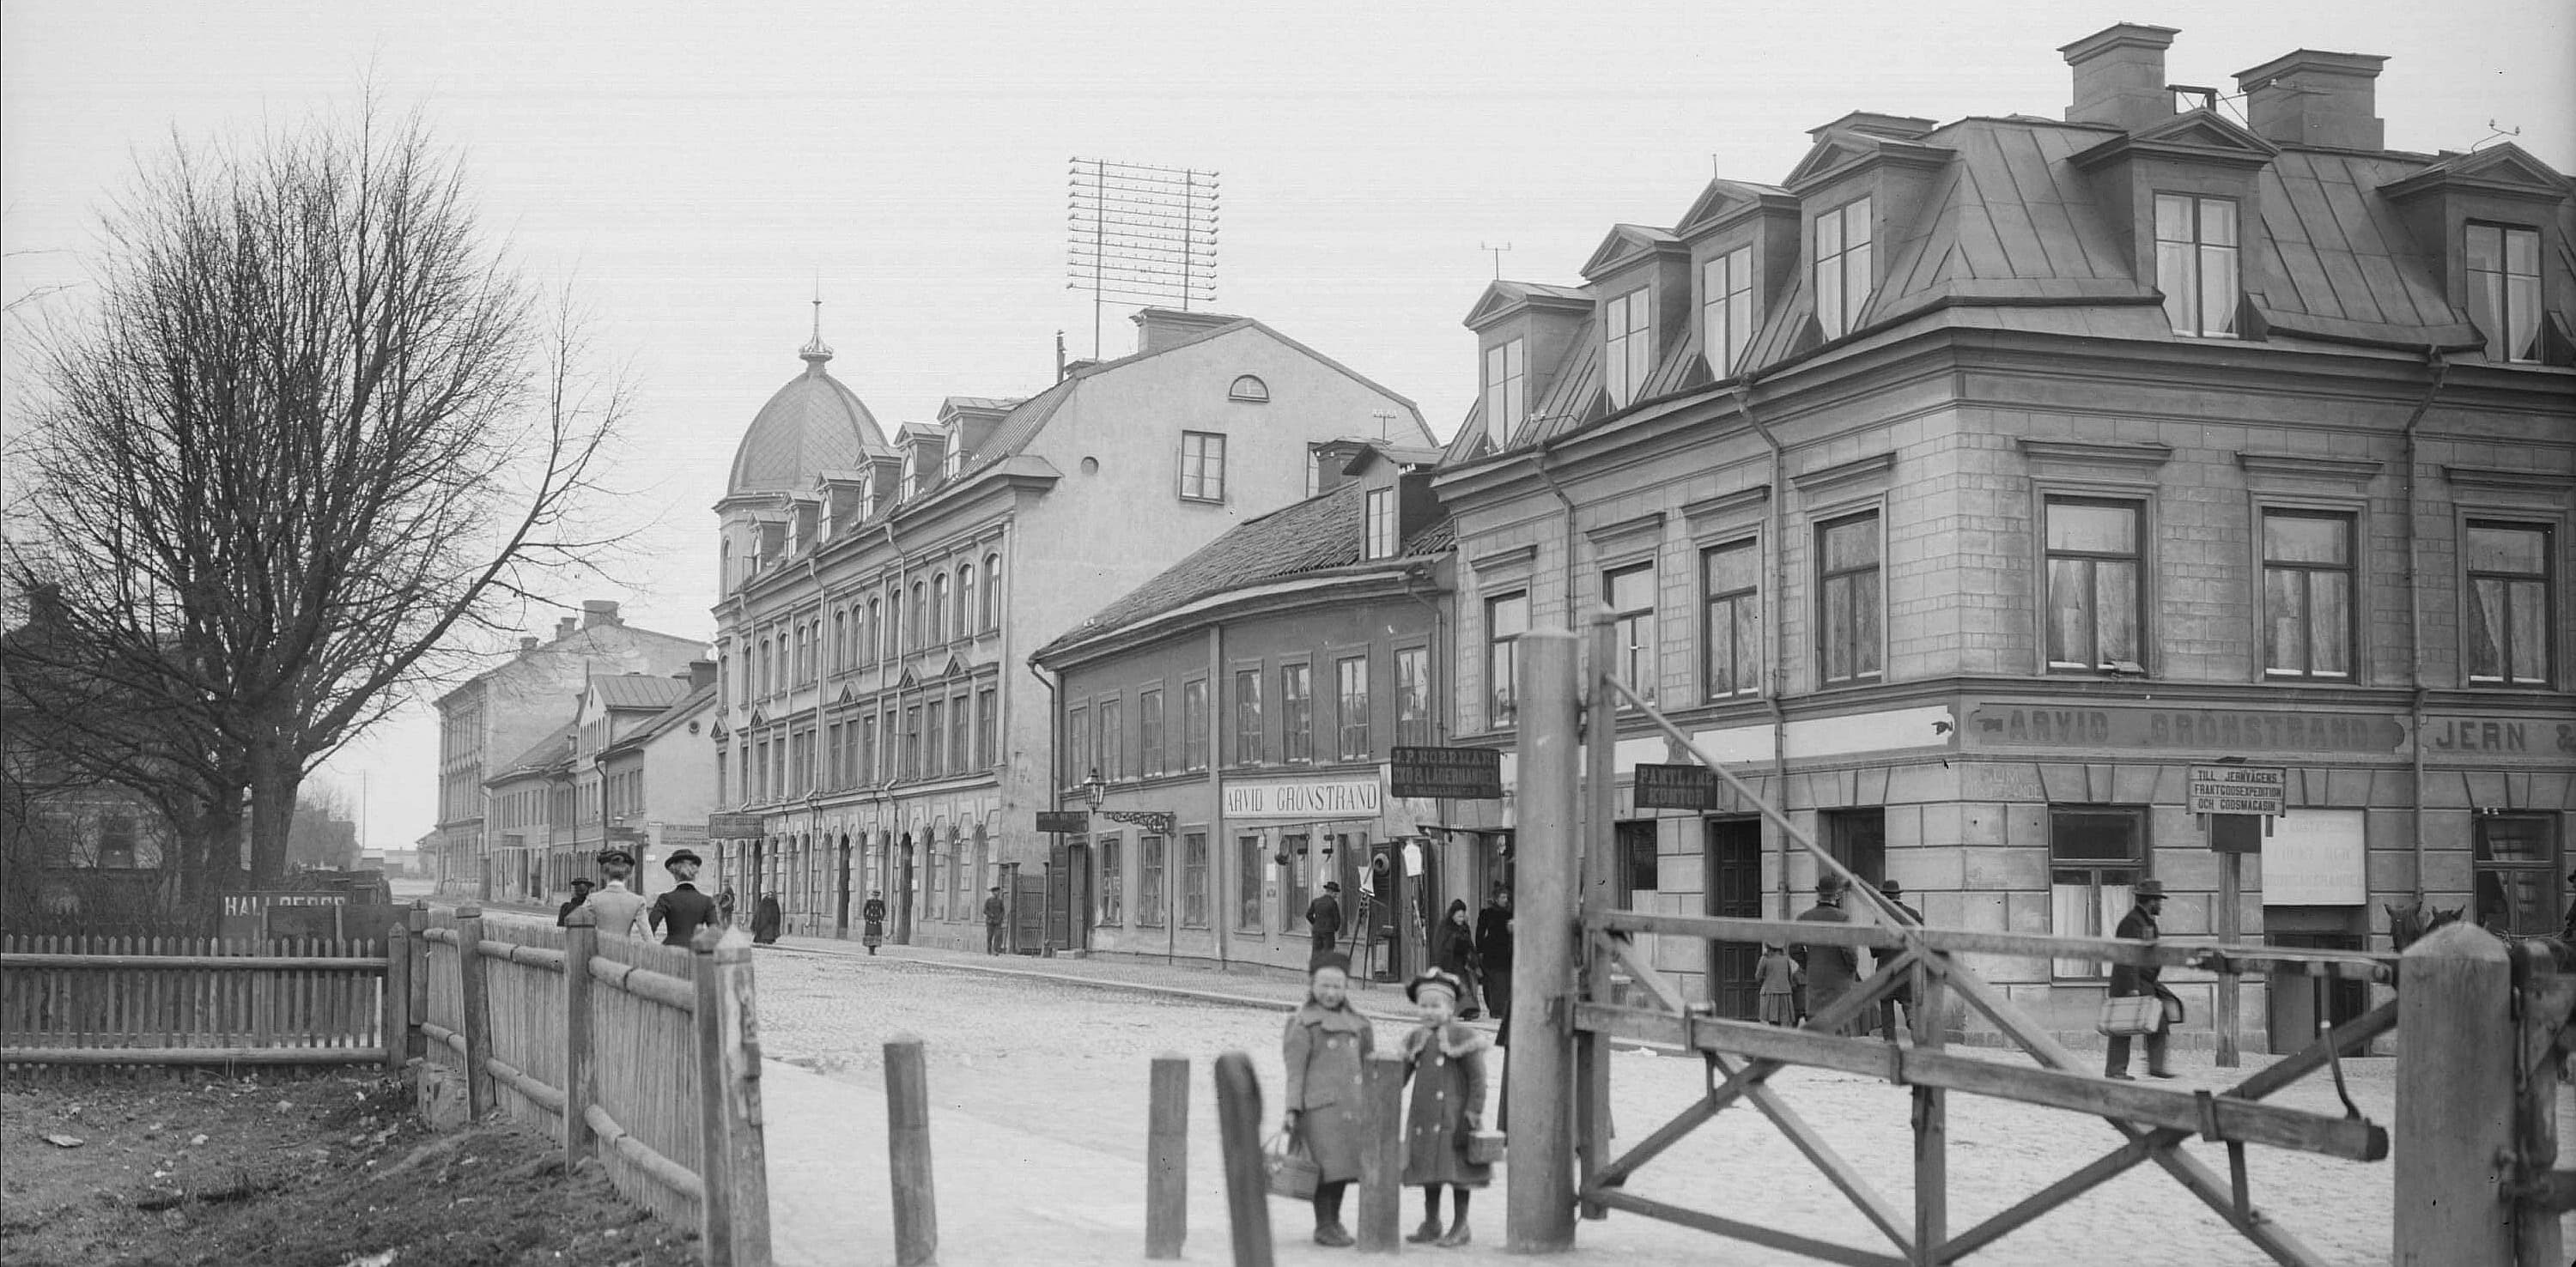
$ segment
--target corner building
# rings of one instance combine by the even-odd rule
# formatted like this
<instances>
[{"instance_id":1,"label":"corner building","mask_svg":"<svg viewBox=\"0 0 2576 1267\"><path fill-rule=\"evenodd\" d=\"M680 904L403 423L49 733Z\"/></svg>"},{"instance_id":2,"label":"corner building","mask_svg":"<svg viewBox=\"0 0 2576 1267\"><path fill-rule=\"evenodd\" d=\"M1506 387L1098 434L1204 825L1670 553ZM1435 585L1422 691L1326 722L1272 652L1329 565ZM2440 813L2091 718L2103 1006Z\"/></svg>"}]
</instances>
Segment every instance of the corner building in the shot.
<instances>
[{"instance_id":1,"label":"corner building","mask_svg":"<svg viewBox=\"0 0 2576 1267\"><path fill-rule=\"evenodd\" d=\"M2066 935L2107 935L2142 877L2168 885L2167 937L2210 937L2222 869L2184 790L2189 766L2230 760L2285 769L2287 811L2244 866L2241 935L2290 945L2385 947L2385 906L2422 898L2518 933L2555 932L2567 900L2565 845L2576 763L2568 543L2576 457L2568 180L2511 143L2436 155L2387 150L2372 98L2384 58L2298 50L2237 75L2246 124L2163 76L2171 29L2121 24L2064 47L2075 87L2062 121L2020 115L1949 122L1857 112L1815 129L1810 153L1777 185L1716 179L1671 228L1616 225L1573 285L1496 282L1471 311L1482 388L1435 485L1456 519L1458 742L1509 745L1514 638L1609 609L1623 675L1863 876L1895 879L1936 925ZM1785 917L1811 903L1814 866L1731 797L1693 812L1635 808L1634 766L1682 759L1635 720L1620 723L1616 884L1637 910ZM2087 1036L2104 984L2098 964L2000 959L1979 966L2062 1033ZM1752 1014L1751 950L1659 938L1656 962L1730 1014ZM2316 997L2249 979L2241 1007L2248 1043L2312 1035ZM2207 1040L2211 978L2171 973L2191 1012L2183 1041ZM1512 826L1510 800L1449 806L1446 822ZM2341 1019L2367 1000L2338 994L2323 1005Z\"/></svg>"},{"instance_id":2,"label":"corner building","mask_svg":"<svg viewBox=\"0 0 2576 1267\"><path fill-rule=\"evenodd\" d=\"M1137 315L1138 351L1120 360L1069 365L1050 388L1026 399L948 397L934 421L885 429L856 394L825 369L834 354L818 337L800 353L808 367L767 402L741 439L718 515L722 526L715 745L720 823L759 823L759 834L711 838L713 885L733 884L743 903L776 893L790 932L848 936L869 893L883 893L895 941L980 948L983 891L1049 860L1034 817L1074 785L1051 741L1052 681L1029 670L1028 653L1233 526L1304 497L1314 445L1381 427L1406 444L1432 444L1414 404L1254 319L1148 308Z\"/></svg>"}]
</instances>

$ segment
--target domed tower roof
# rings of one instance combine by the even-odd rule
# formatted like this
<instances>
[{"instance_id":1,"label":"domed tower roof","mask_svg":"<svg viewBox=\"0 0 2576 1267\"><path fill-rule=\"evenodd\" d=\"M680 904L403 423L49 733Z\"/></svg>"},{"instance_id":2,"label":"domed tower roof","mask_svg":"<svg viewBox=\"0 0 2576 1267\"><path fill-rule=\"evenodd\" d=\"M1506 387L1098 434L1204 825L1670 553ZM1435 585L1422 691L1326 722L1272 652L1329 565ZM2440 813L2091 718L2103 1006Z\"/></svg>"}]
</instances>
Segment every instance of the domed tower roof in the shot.
<instances>
[{"instance_id":1,"label":"domed tower roof","mask_svg":"<svg viewBox=\"0 0 2576 1267\"><path fill-rule=\"evenodd\" d=\"M834 354L820 337L818 300L815 335L798 353L807 365L805 371L781 387L760 409L739 444L730 471L727 496L805 488L819 471L858 467L865 456L892 452L878 424L859 396L824 369Z\"/></svg>"}]
</instances>

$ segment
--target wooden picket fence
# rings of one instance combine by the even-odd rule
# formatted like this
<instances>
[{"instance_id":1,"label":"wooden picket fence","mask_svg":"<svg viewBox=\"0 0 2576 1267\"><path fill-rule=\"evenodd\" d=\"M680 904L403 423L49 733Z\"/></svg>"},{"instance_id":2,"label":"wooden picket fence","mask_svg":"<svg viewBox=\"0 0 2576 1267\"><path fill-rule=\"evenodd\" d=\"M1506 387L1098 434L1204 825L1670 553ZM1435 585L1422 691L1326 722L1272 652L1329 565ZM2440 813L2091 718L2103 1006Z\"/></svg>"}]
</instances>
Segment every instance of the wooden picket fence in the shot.
<instances>
[{"instance_id":1,"label":"wooden picket fence","mask_svg":"<svg viewBox=\"0 0 2576 1267\"><path fill-rule=\"evenodd\" d=\"M388 1063L383 991L388 958L366 943L311 939L261 941L190 938L11 935L0 939L0 1067L62 1070L152 1066L288 1067Z\"/></svg>"},{"instance_id":2,"label":"wooden picket fence","mask_svg":"<svg viewBox=\"0 0 2576 1267\"><path fill-rule=\"evenodd\" d=\"M558 1137L570 1158L597 1157L614 1186L667 1220L699 1228L702 1261L714 1267L766 1267L770 1260L756 1012L748 938L739 933L686 950L601 934L582 908L569 928L507 914L489 918L472 905L432 911L417 903L405 927L395 929L388 948L412 1051L463 1080L474 1117L496 1109Z\"/></svg>"}]
</instances>

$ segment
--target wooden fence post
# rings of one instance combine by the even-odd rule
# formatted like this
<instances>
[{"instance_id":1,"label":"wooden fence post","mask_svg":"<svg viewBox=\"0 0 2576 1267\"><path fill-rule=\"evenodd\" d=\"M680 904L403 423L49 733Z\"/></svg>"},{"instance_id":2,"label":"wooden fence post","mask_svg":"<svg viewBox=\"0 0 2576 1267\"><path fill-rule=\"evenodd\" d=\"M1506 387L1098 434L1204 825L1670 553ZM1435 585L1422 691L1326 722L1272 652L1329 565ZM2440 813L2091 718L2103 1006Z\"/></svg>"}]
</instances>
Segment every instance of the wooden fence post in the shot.
<instances>
[{"instance_id":1,"label":"wooden fence post","mask_svg":"<svg viewBox=\"0 0 2576 1267\"><path fill-rule=\"evenodd\" d=\"M713 940L718 990L727 1156L725 1172L730 1191L729 1214L733 1267L770 1267L769 1201L766 1186L765 1135L760 1078L761 1051L758 1039L757 1008L750 936L741 929L707 926L695 936Z\"/></svg>"},{"instance_id":2,"label":"wooden fence post","mask_svg":"<svg viewBox=\"0 0 2576 1267\"><path fill-rule=\"evenodd\" d=\"M906 1033L886 1042L883 1047L887 1107L889 1163L898 1267L928 1267L936 1263L938 1246L925 1058L922 1040Z\"/></svg>"},{"instance_id":3,"label":"wooden fence post","mask_svg":"<svg viewBox=\"0 0 2576 1267\"><path fill-rule=\"evenodd\" d=\"M2395 1167L2394 1263L2399 1267L2513 1267L2515 1255L2511 1209L2501 1188L2514 1142L2514 1029L2509 1018L2509 958L2502 943L2475 926L2451 923L2419 939L2402 956L2398 999L2400 1044L2393 1163Z\"/></svg>"},{"instance_id":4,"label":"wooden fence post","mask_svg":"<svg viewBox=\"0 0 2576 1267\"><path fill-rule=\"evenodd\" d=\"M732 1194L723 1048L722 987L714 957L715 933L704 928L691 944L694 993L693 1016L701 1145L697 1168L702 1194L700 1214L701 1262L706 1267L733 1267Z\"/></svg>"},{"instance_id":5,"label":"wooden fence post","mask_svg":"<svg viewBox=\"0 0 2576 1267\"><path fill-rule=\"evenodd\" d=\"M1615 616L1606 605L1593 604L1582 678L1585 753L1580 797L1582 830L1577 847L1578 925L1574 945L1575 967L1581 975L1580 1001L1615 1004L1611 952L1591 932L1600 914L1608 908L1614 867L1616 794L1614 778L1617 698L1609 683L1616 659ZM1611 1043L1607 1033L1591 1032L1574 1035L1574 1131L1579 1192L1591 1189L1599 1170L1608 1164L1612 1127L1609 1109ZM1586 1219L1606 1219L1607 1206L1583 1199L1577 1210Z\"/></svg>"},{"instance_id":6,"label":"wooden fence post","mask_svg":"<svg viewBox=\"0 0 2576 1267\"><path fill-rule=\"evenodd\" d=\"M496 1094L488 1064L491 1044L486 968L479 949L483 924L479 906L464 903L455 909L461 1010L460 1027L466 1039L466 1076L470 1119L479 1122L493 1108Z\"/></svg>"},{"instance_id":7,"label":"wooden fence post","mask_svg":"<svg viewBox=\"0 0 2576 1267\"><path fill-rule=\"evenodd\" d=\"M1146 1258L1151 1259L1180 1259L1187 1229L1187 1148L1189 1061L1184 1055L1166 1054L1155 1057L1150 1064L1149 1089L1146 1227Z\"/></svg>"},{"instance_id":8,"label":"wooden fence post","mask_svg":"<svg viewBox=\"0 0 2576 1267\"><path fill-rule=\"evenodd\" d=\"M1241 1052L1227 1052L1217 1059L1215 1070L1221 1149L1227 1188L1234 1267L1273 1267L1273 1249L1268 1214L1268 1180L1261 1139L1262 1098L1249 1057Z\"/></svg>"},{"instance_id":9,"label":"wooden fence post","mask_svg":"<svg viewBox=\"0 0 2576 1267\"><path fill-rule=\"evenodd\" d=\"M2566 1263L2561 1215L2552 1202L2541 1199L2560 1153L2555 1113L2560 1065L2556 1046L2561 1026L2568 1020L2567 994L2556 988L2560 978L2552 955L2543 942L2532 940L2513 943L2512 988L2517 992L2516 1007L2520 1030L2515 1036L2516 1197L2512 1215L2519 1263Z\"/></svg>"},{"instance_id":10,"label":"wooden fence post","mask_svg":"<svg viewBox=\"0 0 2576 1267\"><path fill-rule=\"evenodd\" d=\"M1359 1252L1390 1255L1401 1252L1402 1173L1405 1123L1402 1095L1407 1065L1402 1057L1391 1052L1379 1052L1366 1060L1362 1081L1360 1118L1366 1132L1362 1147L1355 1238Z\"/></svg>"},{"instance_id":11,"label":"wooden fence post","mask_svg":"<svg viewBox=\"0 0 2576 1267\"><path fill-rule=\"evenodd\" d=\"M1565 630L1524 633L1517 643L1521 826L1514 861L1517 949L1509 1058L1506 1063L1506 1110L1515 1142L1507 1175L1506 1249L1513 1253L1553 1253L1572 1249L1574 1232L1572 1081L1569 1075L1578 914L1573 872L1580 845L1576 637Z\"/></svg>"},{"instance_id":12,"label":"wooden fence post","mask_svg":"<svg viewBox=\"0 0 2576 1267\"><path fill-rule=\"evenodd\" d=\"M585 1114L597 1096L593 1041L593 978L590 965L598 950L597 914L585 905L575 907L567 918L563 997L564 1072L565 1110L561 1137L567 1170L589 1155L596 1135Z\"/></svg>"},{"instance_id":13,"label":"wooden fence post","mask_svg":"<svg viewBox=\"0 0 2576 1267\"><path fill-rule=\"evenodd\" d=\"M398 923L388 930L380 1030L388 1075L399 1075L404 1067L407 1051L407 1035L414 1021L410 1013L410 987L411 967L408 930Z\"/></svg>"},{"instance_id":14,"label":"wooden fence post","mask_svg":"<svg viewBox=\"0 0 2576 1267\"><path fill-rule=\"evenodd\" d=\"M401 1038L405 1059L426 1058L426 1036L420 1027L428 1012L428 943L423 934L427 927L427 902L416 898L405 915L408 949L411 960L407 977L409 995L406 1009L407 1027Z\"/></svg>"},{"instance_id":15,"label":"wooden fence post","mask_svg":"<svg viewBox=\"0 0 2576 1267\"><path fill-rule=\"evenodd\" d=\"M1946 1088L1916 1085L1912 1089L1915 1207L1913 1261L1918 1267L1938 1267L1949 1260L1943 1251L1947 1239ZM1930 959L1918 958L1911 968L1913 992L1906 1016L1916 1051L1937 1052L1945 1045L1943 977Z\"/></svg>"}]
</instances>

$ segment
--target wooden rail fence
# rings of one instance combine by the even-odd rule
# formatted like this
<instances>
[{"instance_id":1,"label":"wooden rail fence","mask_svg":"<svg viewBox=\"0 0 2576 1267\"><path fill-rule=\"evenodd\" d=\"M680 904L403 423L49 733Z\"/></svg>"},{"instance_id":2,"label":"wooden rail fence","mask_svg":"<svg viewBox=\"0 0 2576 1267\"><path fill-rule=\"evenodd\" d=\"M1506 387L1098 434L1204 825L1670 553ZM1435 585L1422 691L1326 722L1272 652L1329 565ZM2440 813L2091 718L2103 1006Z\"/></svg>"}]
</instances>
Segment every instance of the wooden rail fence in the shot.
<instances>
[{"instance_id":1,"label":"wooden rail fence","mask_svg":"<svg viewBox=\"0 0 2576 1267\"><path fill-rule=\"evenodd\" d=\"M362 943L318 940L264 941L142 937L12 937L0 938L0 1066L316 1066L382 1063L388 1059L383 994L388 958Z\"/></svg>"},{"instance_id":2,"label":"wooden rail fence","mask_svg":"<svg viewBox=\"0 0 2576 1267\"><path fill-rule=\"evenodd\" d=\"M664 1218L700 1229L701 1260L712 1267L767 1267L770 1251L755 998L748 936L704 930L694 948L668 947L600 933L589 910L577 908L568 927L508 916L490 920L471 904L441 911L416 906L406 926L395 931L388 951L404 984L415 1047L428 1062L461 1078L474 1116L497 1109L554 1134L572 1160L595 1155L616 1187Z\"/></svg>"}]
</instances>

